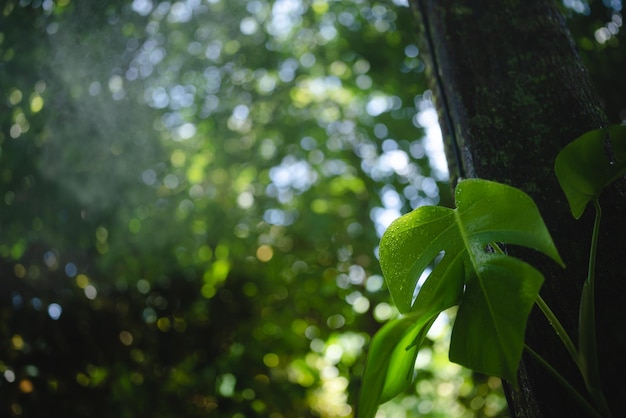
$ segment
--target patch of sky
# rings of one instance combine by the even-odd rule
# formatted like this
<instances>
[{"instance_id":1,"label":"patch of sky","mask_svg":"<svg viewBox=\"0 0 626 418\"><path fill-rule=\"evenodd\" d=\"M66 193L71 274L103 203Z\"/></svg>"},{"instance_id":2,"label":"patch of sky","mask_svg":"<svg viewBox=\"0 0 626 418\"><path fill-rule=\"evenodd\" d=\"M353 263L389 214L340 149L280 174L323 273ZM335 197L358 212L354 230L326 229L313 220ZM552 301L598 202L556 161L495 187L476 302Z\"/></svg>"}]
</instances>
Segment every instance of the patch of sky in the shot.
<instances>
[{"instance_id":1,"label":"patch of sky","mask_svg":"<svg viewBox=\"0 0 626 418\"><path fill-rule=\"evenodd\" d=\"M449 178L449 174L444 150L442 133L438 122L438 118L436 110L431 100L427 99L422 99L417 104L418 111L415 115L413 122L416 127L420 127L424 129L426 134L422 143L432 169L433 176L439 181L444 181Z\"/></svg>"},{"instance_id":2,"label":"patch of sky","mask_svg":"<svg viewBox=\"0 0 626 418\"><path fill-rule=\"evenodd\" d=\"M154 6L152 1L150 0L134 0L132 4L132 10L142 16L146 16L149 15L152 10Z\"/></svg>"},{"instance_id":3,"label":"patch of sky","mask_svg":"<svg viewBox=\"0 0 626 418\"><path fill-rule=\"evenodd\" d=\"M270 178L275 185L280 189L285 189L289 188L294 189L299 192L303 192L309 189L317 180L317 174L307 161L297 160L292 156L288 156L283 159L281 164L270 169Z\"/></svg>"},{"instance_id":4,"label":"patch of sky","mask_svg":"<svg viewBox=\"0 0 626 418\"><path fill-rule=\"evenodd\" d=\"M47 310L49 315L51 319L55 320L59 319L62 313L62 306L56 303L53 303L49 305Z\"/></svg>"},{"instance_id":5,"label":"patch of sky","mask_svg":"<svg viewBox=\"0 0 626 418\"><path fill-rule=\"evenodd\" d=\"M193 15L193 11L200 5L201 1L199 0L187 0L185 1L178 1L172 4L168 17L168 21L175 23L182 23L190 21Z\"/></svg>"},{"instance_id":6,"label":"patch of sky","mask_svg":"<svg viewBox=\"0 0 626 418\"><path fill-rule=\"evenodd\" d=\"M265 211L263 217L265 222L272 225L285 226L291 225L296 219L297 213L293 211L287 211L279 209L273 208Z\"/></svg>"},{"instance_id":7,"label":"patch of sky","mask_svg":"<svg viewBox=\"0 0 626 418\"><path fill-rule=\"evenodd\" d=\"M379 237L394 220L400 216L406 198L412 209L427 204L436 204L439 199L439 191L437 181L444 181L448 179L448 170L443 145L442 136L434 106L426 94L416 102L417 112L413 121L416 127L424 128L426 134L423 139L412 142L408 153L401 149L396 141L391 139L384 140L382 144L382 154L378 155L377 148L373 143L362 142L355 147L355 153L362 159L361 168L376 181L386 182L394 174L402 178L408 179L408 185L399 193L390 185L384 186L380 193L382 207L376 207L371 210L370 216L374 223ZM419 159L428 156L432 177L426 177L420 174L420 167L411 161L411 158ZM385 128L376 126L375 135L380 138L386 136ZM382 101L377 111L388 105Z\"/></svg>"},{"instance_id":8,"label":"patch of sky","mask_svg":"<svg viewBox=\"0 0 626 418\"><path fill-rule=\"evenodd\" d=\"M252 17L248 16L248 17L243 18L240 23L240 32L245 35L252 35L258 31L259 25L257 21Z\"/></svg>"},{"instance_id":9,"label":"patch of sky","mask_svg":"<svg viewBox=\"0 0 626 418\"><path fill-rule=\"evenodd\" d=\"M587 15L591 12L589 6L586 1L578 0L563 0L563 5L571 10L575 11L577 13Z\"/></svg>"},{"instance_id":10,"label":"patch of sky","mask_svg":"<svg viewBox=\"0 0 626 418\"><path fill-rule=\"evenodd\" d=\"M300 24L302 15L306 9L302 1L298 0L276 0L272 6L271 17L267 27L268 32L273 36L279 39L285 39L290 33L294 27L298 27Z\"/></svg>"},{"instance_id":11,"label":"patch of sky","mask_svg":"<svg viewBox=\"0 0 626 418\"><path fill-rule=\"evenodd\" d=\"M278 71L278 75L282 82L291 82L295 77L296 71L299 65L298 61L293 58L289 58L281 63Z\"/></svg>"}]
</instances>

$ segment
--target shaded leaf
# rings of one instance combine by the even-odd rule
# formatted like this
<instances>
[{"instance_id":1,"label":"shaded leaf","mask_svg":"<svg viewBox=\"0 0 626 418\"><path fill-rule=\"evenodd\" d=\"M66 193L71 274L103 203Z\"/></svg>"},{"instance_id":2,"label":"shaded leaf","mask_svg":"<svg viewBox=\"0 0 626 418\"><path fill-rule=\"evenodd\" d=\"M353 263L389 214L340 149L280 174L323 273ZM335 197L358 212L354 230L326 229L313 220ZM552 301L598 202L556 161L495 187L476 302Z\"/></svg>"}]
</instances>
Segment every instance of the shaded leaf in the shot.
<instances>
[{"instance_id":1,"label":"shaded leaf","mask_svg":"<svg viewBox=\"0 0 626 418\"><path fill-rule=\"evenodd\" d=\"M411 331L405 334L393 351L390 357L389 366L386 374L385 383L380 398L380 403L386 402L399 394L407 388L413 379L413 372L417 355L420 348L428 331L434 322L436 318L435 316L425 323L421 321L415 321Z\"/></svg>"},{"instance_id":2,"label":"shaded leaf","mask_svg":"<svg viewBox=\"0 0 626 418\"><path fill-rule=\"evenodd\" d=\"M516 377L518 365L523 349L526 321L543 282L543 275L530 265L514 258L496 254L487 256L490 258L480 265L480 272L468 281L464 296L456 317L450 345L450 360L463 365L471 365L471 369L490 375L497 375L504 378L516 387Z\"/></svg>"},{"instance_id":3,"label":"shaded leaf","mask_svg":"<svg viewBox=\"0 0 626 418\"><path fill-rule=\"evenodd\" d=\"M417 299L425 303L417 303L414 311L403 317L389 322L378 331L371 341L363 381L363 387L360 395L357 413L358 418L371 417L375 415L378 405L394 397L404 390L411 383L413 370L417 354L428 332L439 313L450 307L458 304L462 293L462 284L461 263L454 263L450 266L451 276L458 281L452 286L442 286L443 281L429 280L423 285Z\"/></svg>"},{"instance_id":4,"label":"shaded leaf","mask_svg":"<svg viewBox=\"0 0 626 418\"><path fill-rule=\"evenodd\" d=\"M436 317L429 318L425 316L410 315L391 321L381 328L371 340L357 411L356 418L370 418L375 416L379 404L391 399L408 387L412 380L412 373L419 348Z\"/></svg>"},{"instance_id":5,"label":"shaded leaf","mask_svg":"<svg viewBox=\"0 0 626 418\"><path fill-rule=\"evenodd\" d=\"M587 132L566 146L558 155L555 162L555 172L561 187L567 198L573 217L579 219L588 203L597 198L605 187L618 178L626 174L626 126L620 125L614 125L608 127Z\"/></svg>"},{"instance_id":6,"label":"shaded leaf","mask_svg":"<svg viewBox=\"0 0 626 418\"><path fill-rule=\"evenodd\" d=\"M399 368L399 364L407 364L402 357L410 357L414 362L415 356L407 351L408 344L402 344L408 336L417 336L419 324L414 317L403 317L389 322L378 331L370 343L365 370L357 412L357 418L369 418L375 416L385 387L391 385L387 381L388 371L394 367L390 367L393 357L395 368ZM397 376L397 385L404 385L406 379L403 372Z\"/></svg>"}]
</instances>

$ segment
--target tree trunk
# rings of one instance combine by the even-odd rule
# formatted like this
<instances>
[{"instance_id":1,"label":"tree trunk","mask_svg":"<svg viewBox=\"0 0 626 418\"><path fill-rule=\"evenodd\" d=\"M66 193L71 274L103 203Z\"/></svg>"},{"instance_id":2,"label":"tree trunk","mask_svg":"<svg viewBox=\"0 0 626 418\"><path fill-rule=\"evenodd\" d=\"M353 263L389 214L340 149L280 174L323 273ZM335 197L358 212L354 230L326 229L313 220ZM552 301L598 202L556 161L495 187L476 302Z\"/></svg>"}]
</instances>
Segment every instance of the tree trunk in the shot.
<instances>
[{"instance_id":1,"label":"tree trunk","mask_svg":"<svg viewBox=\"0 0 626 418\"><path fill-rule=\"evenodd\" d=\"M565 271L540 254L509 247L509 252L527 260L546 275L542 296L560 319L573 340L577 341L578 306L582 284L586 276L593 212L590 207L580 221L575 221L553 173L554 158L564 146L586 131L605 126L606 117L555 2L547 0L494 1L490 0L412 0L420 25L420 37L428 54L430 76L439 113L453 182L462 177L478 177L515 185L530 194L539 207L567 266ZM626 271L623 267L625 229L626 200L614 184L602 195L603 219L599 252L596 290L599 348L604 388L615 416L626 416L626 378L625 333ZM572 417L585 416L581 408L542 367L529 357L524 356L519 375L520 390L506 389L512 415L518 417ZM580 392L586 394L580 375L558 338L541 313L535 308L528 323L526 342L572 382Z\"/></svg>"}]
</instances>

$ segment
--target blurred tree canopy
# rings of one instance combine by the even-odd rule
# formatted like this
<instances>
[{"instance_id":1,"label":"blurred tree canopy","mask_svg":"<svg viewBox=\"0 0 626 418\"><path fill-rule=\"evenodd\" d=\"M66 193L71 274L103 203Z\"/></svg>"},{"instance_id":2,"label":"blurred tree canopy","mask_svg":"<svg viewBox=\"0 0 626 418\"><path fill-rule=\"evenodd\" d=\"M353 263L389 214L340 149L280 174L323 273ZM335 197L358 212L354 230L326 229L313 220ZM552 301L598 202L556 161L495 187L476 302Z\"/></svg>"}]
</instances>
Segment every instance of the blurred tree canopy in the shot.
<instances>
[{"instance_id":1,"label":"blurred tree canopy","mask_svg":"<svg viewBox=\"0 0 626 418\"><path fill-rule=\"evenodd\" d=\"M46 414L98 417L174 416L283 417L351 417L370 335L397 312L391 304L376 260L377 239L391 220L418 205L451 203L442 145L414 32L415 21L405 1L253 0L108 1L9 0L0 7L0 377L0 416L42 416ZM472 374L449 362L437 336L448 331L443 317L429 349L419 356L416 386L403 397L380 408L382 416L419 413L424 416L505 416L499 380ZM624 119L624 79L614 76L624 65L621 2L565 1L563 7L613 120Z\"/></svg>"}]
</instances>

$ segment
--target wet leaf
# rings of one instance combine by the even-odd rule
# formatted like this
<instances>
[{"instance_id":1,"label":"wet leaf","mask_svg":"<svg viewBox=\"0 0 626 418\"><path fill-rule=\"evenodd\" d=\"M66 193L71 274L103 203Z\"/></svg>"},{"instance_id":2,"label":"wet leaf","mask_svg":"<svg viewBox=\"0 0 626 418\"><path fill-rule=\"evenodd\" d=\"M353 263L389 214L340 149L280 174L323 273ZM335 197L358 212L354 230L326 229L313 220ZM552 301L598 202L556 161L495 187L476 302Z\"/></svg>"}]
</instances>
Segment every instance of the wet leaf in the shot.
<instances>
[{"instance_id":1,"label":"wet leaf","mask_svg":"<svg viewBox=\"0 0 626 418\"><path fill-rule=\"evenodd\" d=\"M461 304L451 343L451 359L472 369L504 378L515 384L516 372L523 347L523 338L528 314L537 296L543 279L541 273L519 260L489 250L490 243L501 242L529 247L544 253L559 263L563 264L537 208L531 198L518 189L490 181L471 179L460 183L455 192L456 209L437 207L422 207L396 220L388 229L382 239L380 249L380 262L392 297L401 312L424 312L431 316L452 305ZM441 251L444 255L428 277L413 302L418 279Z\"/></svg>"}]
</instances>

